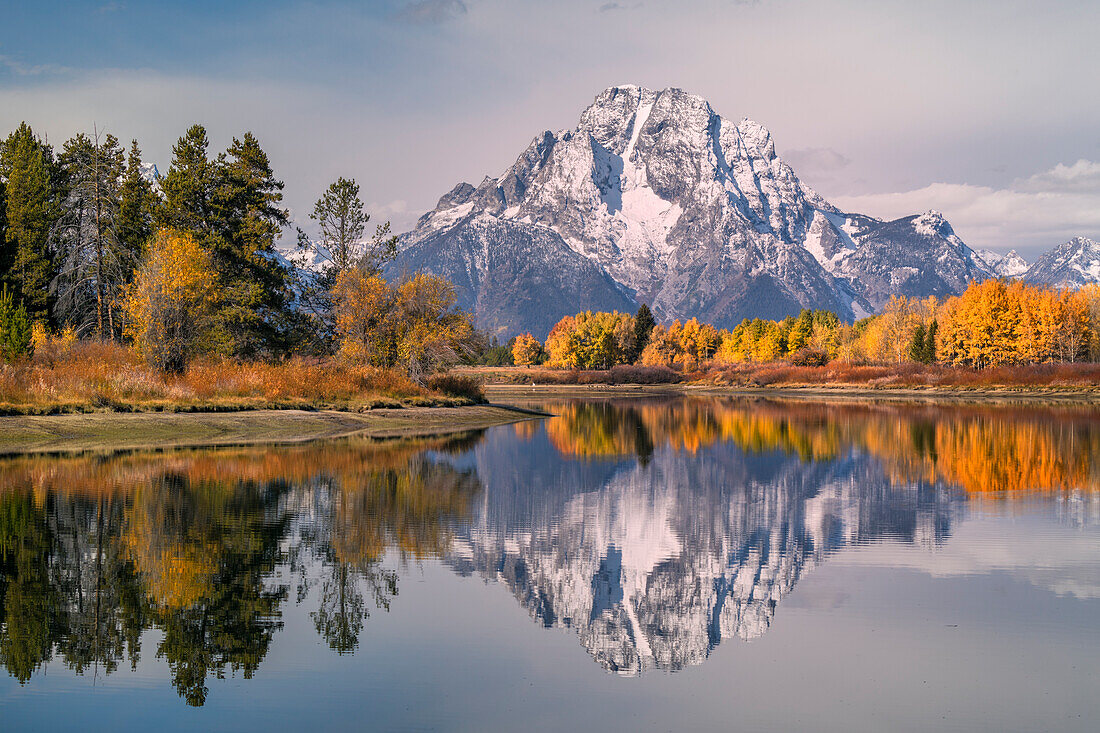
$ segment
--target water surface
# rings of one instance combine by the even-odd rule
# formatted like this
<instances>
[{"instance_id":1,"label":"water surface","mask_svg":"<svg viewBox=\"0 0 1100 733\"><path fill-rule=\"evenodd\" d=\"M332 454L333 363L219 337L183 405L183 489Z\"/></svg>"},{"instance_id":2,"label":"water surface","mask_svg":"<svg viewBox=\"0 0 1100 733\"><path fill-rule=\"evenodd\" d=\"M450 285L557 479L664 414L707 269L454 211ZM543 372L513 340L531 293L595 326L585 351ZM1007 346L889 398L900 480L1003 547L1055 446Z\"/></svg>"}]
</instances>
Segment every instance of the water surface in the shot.
<instances>
[{"instance_id":1,"label":"water surface","mask_svg":"<svg viewBox=\"0 0 1100 733\"><path fill-rule=\"evenodd\" d=\"M557 417L456 436L393 443L356 439L300 446L6 459L0 461L0 687L3 730L211 729L440 730L1096 730L1100 704L1100 414L1086 409L915 407L679 398L624 401L564 401L545 405Z\"/></svg>"}]
</instances>

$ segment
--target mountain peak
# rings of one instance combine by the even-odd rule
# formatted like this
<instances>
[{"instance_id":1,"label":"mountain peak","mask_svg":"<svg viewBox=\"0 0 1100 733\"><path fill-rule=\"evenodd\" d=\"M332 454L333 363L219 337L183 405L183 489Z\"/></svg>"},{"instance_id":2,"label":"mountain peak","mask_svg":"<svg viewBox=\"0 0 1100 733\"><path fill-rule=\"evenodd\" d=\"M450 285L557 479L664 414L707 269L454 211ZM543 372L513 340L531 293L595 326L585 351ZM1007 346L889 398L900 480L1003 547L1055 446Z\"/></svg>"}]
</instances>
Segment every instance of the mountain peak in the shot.
<instances>
[{"instance_id":1,"label":"mountain peak","mask_svg":"<svg viewBox=\"0 0 1100 733\"><path fill-rule=\"evenodd\" d=\"M1079 236L1071 239L1040 257L1028 271L1025 277L1028 282L1037 283L1046 283L1063 287L1077 287L1100 282L1100 244L1087 237Z\"/></svg>"},{"instance_id":2,"label":"mountain peak","mask_svg":"<svg viewBox=\"0 0 1100 733\"><path fill-rule=\"evenodd\" d=\"M401 238L401 253L389 270L422 269L449 277L456 285L461 305L474 311L478 325L504 337L527 330L544 334L563 316L587 309L631 310L646 301L662 321L697 317L728 328L746 318L782 318L806 308L828 309L848 320L874 311L895 294L913 297L944 296L963 291L969 282L999 274L1014 275L1028 266L1021 259L971 251L955 233L941 212L933 210L887 222L836 208L809 188L776 154L771 131L754 119L724 120L705 99L674 87L656 91L630 83L604 88L581 114L576 129L537 136L509 169L474 186L461 183ZM1086 274L1100 267L1100 253L1072 260ZM1084 252L1097 251L1090 239L1067 247Z\"/></svg>"},{"instance_id":3,"label":"mountain peak","mask_svg":"<svg viewBox=\"0 0 1100 733\"><path fill-rule=\"evenodd\" d=\"M941 236L947 238L954 236L954 231L942 213L937 210L931 209L917 216L913 220L913 228L917 233L927 237Z\"/></svg>"},{"instance_id":4,"label":"mountain peak","mask_svg":"<svg viewBox=\"0 0 1100 733\"><path fill-rule=\"evenodd\" d=\"M736 128L737 133L749 149L757 152L768 161L776 157L774 143L770 132L765 126L746 116L741 119Z\"/></svg>"}]
</instances>

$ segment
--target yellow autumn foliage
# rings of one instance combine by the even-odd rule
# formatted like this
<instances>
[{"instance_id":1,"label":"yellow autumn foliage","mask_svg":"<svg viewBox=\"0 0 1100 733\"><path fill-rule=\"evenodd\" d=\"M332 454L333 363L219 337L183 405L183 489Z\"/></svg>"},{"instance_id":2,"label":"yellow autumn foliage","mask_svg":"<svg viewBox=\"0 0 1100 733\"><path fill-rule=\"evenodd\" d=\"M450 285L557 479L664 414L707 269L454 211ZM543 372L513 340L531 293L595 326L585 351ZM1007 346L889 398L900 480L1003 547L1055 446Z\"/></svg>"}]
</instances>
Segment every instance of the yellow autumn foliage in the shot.
<instances>
[{"instance_id":1,"label":"yellow autumn foliage","mask_svg":"<svg viewBox=\"0 0 1100 733\"><path fill-rule=\"evenodd\" d=\"M201 344L216 304L215 271L209 254L196 240L192 234L163 228L151 239L145 258L132 283L125 291L122 306L127 319L124 331L143 358L158 369L168 372L181 372Z\"/></svg>"}]
</instances>

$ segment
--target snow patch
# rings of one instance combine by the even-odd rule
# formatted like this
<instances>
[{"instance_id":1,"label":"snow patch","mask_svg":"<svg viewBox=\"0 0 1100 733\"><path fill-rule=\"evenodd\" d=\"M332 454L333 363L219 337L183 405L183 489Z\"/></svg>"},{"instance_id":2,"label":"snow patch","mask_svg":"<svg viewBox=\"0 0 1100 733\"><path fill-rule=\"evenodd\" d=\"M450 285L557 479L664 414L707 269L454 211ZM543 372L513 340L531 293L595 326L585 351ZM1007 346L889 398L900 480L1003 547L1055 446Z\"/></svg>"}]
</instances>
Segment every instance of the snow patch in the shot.
<instances>
[{"instance_id":1,"label":"snow patch","mask_svg":"<svg viewBox=\"0 0 1100 733\"><path fill-rule=\"evenodd\" d=\"M473 209L474 205L474 201L469 201L460 205L439 211L433 212L431 216L431 222L433 226L440 227L447 226L456 222L469 214Z\"/></svg>"}]
</instances>

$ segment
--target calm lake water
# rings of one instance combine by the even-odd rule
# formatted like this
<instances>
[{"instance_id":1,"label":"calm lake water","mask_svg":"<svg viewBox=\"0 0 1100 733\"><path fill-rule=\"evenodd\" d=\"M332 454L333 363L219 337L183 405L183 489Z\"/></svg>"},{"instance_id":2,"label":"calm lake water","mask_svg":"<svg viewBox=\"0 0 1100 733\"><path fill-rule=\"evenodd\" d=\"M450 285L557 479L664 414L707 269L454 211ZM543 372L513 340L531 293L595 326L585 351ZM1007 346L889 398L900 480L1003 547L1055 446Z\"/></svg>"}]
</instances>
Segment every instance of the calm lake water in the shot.
<instances>
[{"instance_id":1,"label":"calm lake water","mask_svg":"<svg viewBox=\"0 0 1100 733\"><path fill-rule=\"evenodd\" d=\"M4 730L537 730L1094 731L1100 728L1100 413L1088 410L848 405L725 400L657 399L545 403L555 417L458 436L402 442L341 441L302 446L0 460L0 727Z\"/></svg>"}]
</instances>

